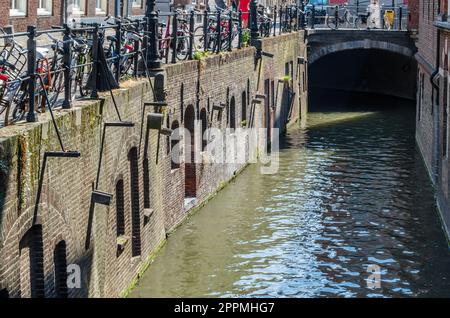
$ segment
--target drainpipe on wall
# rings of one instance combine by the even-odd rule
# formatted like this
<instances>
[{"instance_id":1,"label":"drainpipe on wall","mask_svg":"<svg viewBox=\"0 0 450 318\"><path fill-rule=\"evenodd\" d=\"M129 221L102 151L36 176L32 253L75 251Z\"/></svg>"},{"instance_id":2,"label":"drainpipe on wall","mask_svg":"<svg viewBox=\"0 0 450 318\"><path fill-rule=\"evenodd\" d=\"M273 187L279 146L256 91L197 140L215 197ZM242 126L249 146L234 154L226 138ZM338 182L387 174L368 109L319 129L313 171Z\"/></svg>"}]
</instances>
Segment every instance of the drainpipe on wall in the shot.
<instances>
[{"instance_id":1,"label":"drainpipe on wall","mask_svg":"<svg viewBox=\"0 0 450 318\"><path fill-rule=\"evenodd\" d=\"M433 183L438 184L438 179L440 172L440 148L440 121L439 98L439 78L440 56L440 30L441 29L437 28L436 37L436 60L435 64L436 69L434 71L430 76L430 82L435 93L432 107L435 107L434 112L434 132L435 140L434 147L435 147L434 151L435 155L433 168ZM438 7L437 9L440 13L440 1L438 1Z\"/></svg>"},{"instance_id":2,"label":"drainpipe on wall","mask_svg":"<svg viewBox=\"0 0 450 318\"><path fill-rule=\"evenodd\" d=\"M120 13L121 1L119 0L115 0L114 5L114 17L120 17Z\"/></svg>"}]
</instances>

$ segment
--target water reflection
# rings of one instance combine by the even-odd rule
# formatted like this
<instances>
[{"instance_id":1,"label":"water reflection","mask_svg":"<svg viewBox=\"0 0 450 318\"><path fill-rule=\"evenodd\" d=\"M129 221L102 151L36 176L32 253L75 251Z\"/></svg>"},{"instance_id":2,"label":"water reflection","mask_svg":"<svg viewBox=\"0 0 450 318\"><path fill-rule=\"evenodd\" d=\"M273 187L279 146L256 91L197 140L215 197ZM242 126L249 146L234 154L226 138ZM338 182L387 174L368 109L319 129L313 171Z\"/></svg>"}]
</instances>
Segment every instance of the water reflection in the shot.
<instances>
[{"instance_id":1,"label":"water reflection","mask_svg":"<svg viewBox=\"0 0 450 318\"><path fill-rule=\"evenodd\" d=\"M132 293L131 297L242 297L309 297L450 296L450 253L435 209L432 189L414 142L414 111L400 107L352 112L331 112L313 113L309 115L307 128L290 131L282 143L279 173L272 175L261 175L258 166L250 166L229 186L169 238L168 243L143 277L139 285ZM381 288L372 290L367 288L367 266L373 264L381 267Z\"/></svg>"}]
</instances>

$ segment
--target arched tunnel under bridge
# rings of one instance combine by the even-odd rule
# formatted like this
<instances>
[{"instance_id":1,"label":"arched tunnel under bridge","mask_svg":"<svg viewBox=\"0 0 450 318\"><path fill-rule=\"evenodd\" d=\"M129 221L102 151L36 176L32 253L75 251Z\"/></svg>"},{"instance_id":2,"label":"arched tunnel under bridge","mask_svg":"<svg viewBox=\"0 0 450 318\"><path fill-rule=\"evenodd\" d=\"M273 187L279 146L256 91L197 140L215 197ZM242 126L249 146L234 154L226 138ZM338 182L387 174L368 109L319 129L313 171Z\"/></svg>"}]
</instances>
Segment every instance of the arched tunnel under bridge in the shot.
<instances>
[{"instance_id":1,"label":"arched tunnel under bridge","mask_svg":"<svg viewBox=\"0 0 450 318\"><path fill-rule=\"evenodd\" d=\"M416 87L417 65L414 55L416 50L413 42L405 32L382 32L364 31L357 34L352 34L345 31L330 32L317 30L308 36L308 73L309 107L310 111L314 111L319 103L324 97L341 96L389 96L413 101L416 97Z\"/></svg>"},{"instance_id":2,"label":"arched tunnel under bridge","mask_svg":"<svg viewBox=\"0 0 450 318\"><path fill-rule=\"evenodd\" d=\"M416 79L417 65L413 57L409 57L398 53L377 49L354 49L335 52L324 56L309 64L309 75L310 109L314 110L315 102L318 96L322 96L337 93L341 95L344 93L365 93L403 98L404 99L414 100L416 95Z\"/></svg>"}]
</instances>

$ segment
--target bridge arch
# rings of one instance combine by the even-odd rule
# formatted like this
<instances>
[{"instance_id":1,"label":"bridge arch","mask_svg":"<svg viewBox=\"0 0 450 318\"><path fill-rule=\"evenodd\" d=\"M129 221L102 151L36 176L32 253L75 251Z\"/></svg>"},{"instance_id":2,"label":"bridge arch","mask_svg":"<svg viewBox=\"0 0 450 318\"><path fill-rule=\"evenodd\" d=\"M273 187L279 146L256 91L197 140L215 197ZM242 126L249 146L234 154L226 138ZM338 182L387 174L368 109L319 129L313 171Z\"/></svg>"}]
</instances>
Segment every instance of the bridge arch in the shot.
<instances>
[{"instance_id":1,"label":"bridge arch","mask_svg":"<svg viewBox=\"0 0 450 318\"><path fill-rule=\"evenodd\" d=\"M365 39L363 40L349 41L345 42L341 42L324 46L315 50L309 55L308 59L308 63L311 64L324 57L331 54L343 51L363 49L372 49L386 51L393 53L397 53L406 57L413 57L415 53L411 48L400 45L399 44L376 40Z\"/></svg>"},{"instance_id":2,"label":"bridge arch","mask_svg":"<svg viewBox=\"0 0 450 318\"><path fill-rule=\"evenodd\" d=\"M334 33L326 31L313 33L308 39L308 87L309 105L313 109L316 101L315 96L319 97L327 93L327 95L337 93L343 96L348 93L365 93L403 98L411 100L415 99L417 68L417 63L414 57L416 50L408 35L396 32L371 32L363 30L359 32L338 31Z\"/></svg>"}]
</instances>

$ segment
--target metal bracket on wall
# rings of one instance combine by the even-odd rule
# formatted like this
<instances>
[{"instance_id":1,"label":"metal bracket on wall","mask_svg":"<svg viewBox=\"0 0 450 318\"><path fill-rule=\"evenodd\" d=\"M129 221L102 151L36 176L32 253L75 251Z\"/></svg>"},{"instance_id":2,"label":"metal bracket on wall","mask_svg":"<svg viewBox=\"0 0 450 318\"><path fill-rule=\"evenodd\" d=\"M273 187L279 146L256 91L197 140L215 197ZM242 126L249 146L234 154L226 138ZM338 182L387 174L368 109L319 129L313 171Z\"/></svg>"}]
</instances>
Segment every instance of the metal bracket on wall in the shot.
<instances>
[{"instance_id":1,"label":"metal bracket on wall","mask_svg":"<svg viewBox=\"0 0 450 318\"><path fill-rule=\"evenodd\" d=\"M213 104L213 105L212 109L218 111L224 111L222 110L226 107L226 103L222 103L222 102L218 104Z\"/></svg>"},{"instance_id":2,"label":"metal bracket on wall","mask_svg":"<svg viewBox=\"0 0 450 318\"><path fill-rule=\"evenodd\" d=\"M173 132L173 130L169 128L163 127L162 129L161 127L160 133L163 135L167 136L171 136Z\"/></svg>"},{"instance_id":3,"label":"metal bracket on wall","mask_svg":"<svg viewBox=\"0 0 450 318\"><path fill-rule=\"evenodd\" d=\"M85 244L85 250L89 249L90 243L90 239L92 228L93 212L94 214L95 204L109 205L112 199L113 195L109 193L98 190L99 184L103 152L106 134L106 127L116 127L127 128L134 127L134 123L125 121L117 121L115 122L105 122L103 126L101 143L100 150L99 159L95 184L92 190L90 204L88 220L88 226Z\"/></svg>"},{"instance_id":4,"label":"metal bracket on wall","mask_svg":"<svg viewBox=\"0 0 450 318\"><path fill-rule=\"evenodd\" d=\"M262 51L261 52L261 56L270 58L274 58L274 54Z\"/></svg>"},{"instance_id":5,"label":"metal bracket on wall","mask_svg":"<svg viewBox=\"0 0 450 318\"><path fill-rule=\"evenodd\" d=\"M163 112L164 108L168 106L167 102L161 101L157 101L153 102L145 102L143 107L152 106L154 107L154 111L159 113Z\"/></svg>"},{"instance_id":6,"label":"metal bracket on wall","mask_svg":"<svg viewBox=\"0 0 450 318\"><path fill-rule=\"evenodd\" d=\"M152 102L144 102L142 109L141 118L140 132L139 151L141 148L143 135L144 121L145 111L146 107L153 106L154 108L154 112L157 113L163 113L164 108L168 106L167 102L159 101L156 101Z\"/></svg>"}]
</instances>

